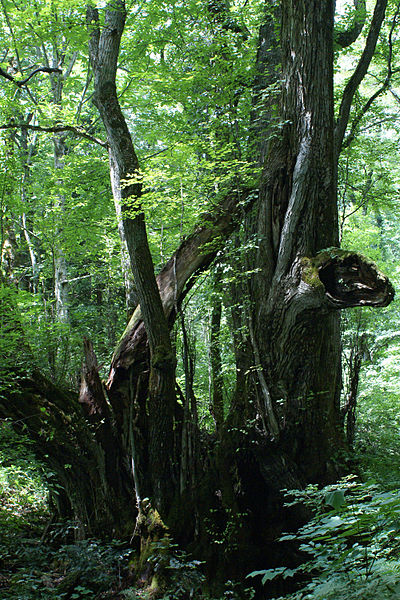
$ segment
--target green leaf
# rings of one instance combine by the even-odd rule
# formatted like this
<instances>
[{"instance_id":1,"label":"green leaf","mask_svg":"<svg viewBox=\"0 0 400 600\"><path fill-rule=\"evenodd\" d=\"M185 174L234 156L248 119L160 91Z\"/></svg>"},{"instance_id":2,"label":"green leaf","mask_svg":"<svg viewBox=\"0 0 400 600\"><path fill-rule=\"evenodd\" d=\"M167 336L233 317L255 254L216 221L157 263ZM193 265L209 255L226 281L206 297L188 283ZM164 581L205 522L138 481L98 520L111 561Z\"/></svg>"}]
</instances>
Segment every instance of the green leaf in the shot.
<instances>
[{"instance_id":1,"label":"green leaf","mask_svg":"<svg viewBox=\"0 0 400 600\"><path fill-rule=\"evenodd\" d=\"M346 493L342 490L333 490L332 492L328 492L325 497L325 502L330 506L336 510L339 510L346 502L344 494Z\"/></svg>"}]
</instances>

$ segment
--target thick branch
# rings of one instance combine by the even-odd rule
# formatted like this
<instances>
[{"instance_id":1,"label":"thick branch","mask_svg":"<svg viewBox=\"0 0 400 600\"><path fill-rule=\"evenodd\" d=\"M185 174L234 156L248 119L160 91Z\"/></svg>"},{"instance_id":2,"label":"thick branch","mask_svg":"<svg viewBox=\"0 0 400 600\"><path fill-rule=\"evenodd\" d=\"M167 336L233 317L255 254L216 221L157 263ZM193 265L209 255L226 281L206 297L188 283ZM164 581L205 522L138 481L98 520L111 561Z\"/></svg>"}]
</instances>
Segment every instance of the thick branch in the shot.
<instances>
[{"instance_id":1,"label":"thick branch","mask_svg":"<svg viewBox=\"0 0 400 600\"><path fill-rule=\"evenodd\" d=\"M148 243L144 216L141 206L142 189L139 168L139 163L127 124L119 103L116 87L116 78L118 54L126 16L125 3L119 0L108 4L105 16L105 24L100 34L98 26L98 13L89 7L87 11L87 23L92 28L90 44L91 61L94 69L95 90L94 101L99 111L106 131L109 145L110 177L116 209L121 229L128 248L131 265L146 327L152 354L159 347L171 348L167 324L163 316L161 303L155 279L153 265Z\"/></svg>"},{"instance_id":2,"label":"thick branch","mask_svg":"<svg viewBox=\"0 0 400 600\"><path fill-rule=\"evenodd\" d=\"M366 74L374 54L379 34L384 20L387 3L387 0L377 0L372 20L364 49L357 66L353 74L349 80L344 90L338 118L335 130L335 142L336 156L339 156L348 122L352 103L355 94L359 86Z\"/></svg>"},{"instance_id":3,"label":"thick branch","mask_svg":"<svg viewBox=\"0 0 400 600\"><path fill-rule=\"evenodd\" d=\"M229 236L238 225L242 216L243 202L247 198L246 209L250 208L256 196L247 190L241 193L235 191L228 195L222 204L218 207L213 215L203 215L202 224L195 228L192 234L181 243L179 247L156 278L163 306L164 313L172 327L175 317L175 307L180 306L186 294L195 282L195 276L208 267L218 252L222 250ZM115 351L112 361L108 385L113 385L115 375L119 368L126 369L138 359L137 349L139 344L145 342L145 334L139 306L131 319Z\"/></svg>"},{"instance_id":4,"label":"thick branch","mask_svg":"<svg viewBox=\"0 0 400 600\"><path fill-rule=\"evenodd\" d=\"M39 67L34 70L29 76L22 80L18 80L14 77L5 71L0 67L0 76L5 78L12 82L19 87L22 87L28 83L31 78L35 75L40 72L49 73L62 73L62 70L58 68L44 67Z\"/></svg>"}]
</instances>

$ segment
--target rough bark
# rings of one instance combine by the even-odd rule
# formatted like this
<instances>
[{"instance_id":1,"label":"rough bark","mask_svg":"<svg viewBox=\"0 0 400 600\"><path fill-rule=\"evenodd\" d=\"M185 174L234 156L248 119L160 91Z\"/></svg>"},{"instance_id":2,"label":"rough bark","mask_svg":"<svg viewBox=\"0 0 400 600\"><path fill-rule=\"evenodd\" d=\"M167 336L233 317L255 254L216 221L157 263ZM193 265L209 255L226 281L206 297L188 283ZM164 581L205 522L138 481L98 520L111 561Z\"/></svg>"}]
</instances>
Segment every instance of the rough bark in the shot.
<instances>
[{"instance_id":1,"label":"rough bark","mask_svg":"<svg viewBox=\"0 0 400 600\"><path fill-rule=\"evenodd\" d=\"M260 476L259 486L267 493L271 474L297 482L328 478L333 454L344 442L340 432L339 394L340 390L340 350L339 309L356 305L386 305L394 295L390 284L368 262L354 253L343 254L336 248L338 241L336 195L336 168L333 133L333 1L314 2L311 11L308 3L288 1L282 4L282 74L282 118L286 124L281 137L274 142L265 165L258 207L260 244L252 288L254 294L252 347L257 349L255 371L260 370L257 385L262 402L249 409L255 417L262 409L267 431L259 454L250 451L255 470ZM226 198L225 209L185 240L157 278L165 314L172 325L176 311L195 273L209 264L217 250L206 245L219 233L220 237L228 235L235 226L236 196ZM137 386L137 372L143 371L148 363L145 332L139 308L135 313L113 357L107 391L114 407L124 404L124 391L131 373ZM255 485L254 478L247 475L245 464L236 454L238 439L232 432L231 414L220 446L218 462L221 481L223 506L244 507L244 497L250 502L248 489ZM272 462L266 456L271 448L271 436L276 452L285 458ZM146 432L146 414L141 408L138 421ZM243 489L243 499L237 500L235 489ZM236 414L236 424L241 418Z\"/></svg>"},{"instance_id":2,"label":"rough bark","mask_svg":"<svg viewBox=\"0 0 400 600\"><path fill-rule=\"evenodd\" d=\"M261 368L274 406L280 406L280 428L287 430L293 420L298 422L298 430L289 433L287 437L318 436L316 426L319 420L321 439L298 441L299 446L307 452L303 462L312 473L316 447L332 443L336 439L334 419L339 369L339 322L337 313L329 312L314 323L315 315L302 308L299 273L296 266L301 256L312 256L324 248L337 245L337 223L335 185L336 178L333 151L333 2L306 3L289 1L282 4L282 118L286 125L281 136L271 149L271 157L265 167L258 209L260 227L257 235L263 239L256 259L258 271L252 284L256 309L253 316L255 340L262 360ZM325 408L321 409L321 394L326 394ZM328 377L332 388L328 394Z\"/></svg>"}]
</instances>

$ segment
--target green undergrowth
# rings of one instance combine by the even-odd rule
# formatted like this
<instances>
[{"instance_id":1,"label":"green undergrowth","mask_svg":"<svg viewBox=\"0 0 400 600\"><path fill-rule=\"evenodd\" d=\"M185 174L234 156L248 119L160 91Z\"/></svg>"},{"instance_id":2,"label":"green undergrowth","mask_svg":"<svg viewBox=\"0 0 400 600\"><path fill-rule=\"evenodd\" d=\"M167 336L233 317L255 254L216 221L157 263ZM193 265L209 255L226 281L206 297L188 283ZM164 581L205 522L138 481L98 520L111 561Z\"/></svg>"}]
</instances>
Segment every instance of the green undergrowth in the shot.
<instances>
[{"instance_id":1,"label":"green undergrowth","mask_svg":"<svg viewBox=\"0 0 400 600\"><path fill-rule=\"evenodd\" d=\"M290 568L284 564L277 568L253 572L243 581L227 582L224 590L217 597L206 592L212 582L206 581L203 565L178 547L167 535L151 542L145 563L141 562L129 544L116 540L107 542L91 539L76 541L80 525L73 522L54 523L49 505L49 483L52 473L45 472L35 459L28 440L15 434L8 423L0 423L0 600L78 600L82 599L103 600L283 600L397 600L400 596L400 492L398 486L398 462L388 449L397 447L393 440L397 418L389 412L380 430L372 427L373 416L368 420L361 410L358 439L363 441L364 461L358 459L364 477L370 477L369 482L363 482L353 475L323 489L311 484L304 490L286 491L286 506L305 505L312 516L308 522L296 531L284 533L280 539L286 548L301 556L298 566ZM375 457L372 461L364 448L368 444ZM290 590L288 594L277 597L276 590ZM392 470L385 456L384 447L390 456ZM257 588L261 582L263 591L256 594L253 585ZM392 422L392 429L383 425Z\"/></svg>"},{"instance_id":2,"label":"green undergrowth","mask_svg":"<svg viewBox=\"0 0 400 600\"><path fill-rule=\"evenodd\" d=\"M265 600L272 597L277 600L394 600L400 597L400 493L397 486L388 489L380 483L363 483L354 476L348 477L335 484L322 489L312 484L304 490L287 491L286 506L304 504L313 517L297 531L283 534L280 541L302 557L298 566L290 568L285 566L253 572L243 581L227 583L218 597L206 592L212 582L206 581L203 565L174 544L168 535L151 542L144 564L128 544L117 540L106 542L94 539L76 540L80 525L73 522L54 523L49 506L49 473L45 473L35 459L25 438L15 435L8 423L1 423L0 432L0 599L5 600L79 600L83 599L102 600ZM272 592L278 590L296 590L278 598ZM263 582L263 591L256 594L253 587ZM382 469L381 480L387 473Z\"/></svg>"},{"instance_id":3,"label":"green undergrowth","mask_svg":"<svg viewBox=\"0 0 400 600\"><path fill-rule=\"evenodd\" d=\"M206 583L202 563L192 558L171 541L168 535L151 543L144 565L129 545L116 539L105 542L94 539L76 540L79 530L79 524L72 521L56 522L49 506L49 496L57 492L56 488L51 489L51 473L44 471L31 452L29 440L22 435L16 435L8 422L0 422L0 600L137 600L249 600L254 597L251 585L245 582L227 582L224 592L216 599L203 591Z\"/></svg>"},{"instance_id":4,"label":"green undergrowth","mask_svg":"<svg viewBox=\"0 0 400 600\"><path fill-rule=\"evenodd\" d=\"M43 472L32 454L28 440L14 433L9 423L3 421L0 425L0 557L1 573L4 569L4 563L20 549L21 540L27 535L39 535L41 530L49 516L48 507L48 488L44 481Z\"/></svg>"},{"instance_id":5,"label":"green undergrowth","mask_svg":"<svg viewBox=\"0 0 400 600\"><path fill-rule=\"evenodd\" d=\"M44 471L31 452L29 440L22 435L16 435L9 423L3 421L0 425L0 599L5 600L32 600L98 598L117 598L115 590L121 588L123 577L123 564L128 564L128 551L118 542L103 544L96 540L74 541L77 524L72 522L55 523L49 505L49 492L55 493L56 489L49 490L49 483L52 479L51 473Z\"/></svg>"},{"instance_id":6,"label":"green undergrowth","mask_svg":"<svg viewBox=\"0 0 400 600\"><path fill-rule=\"evenodd\" d=\"M311 485L304 490L294 490L287 492L287 507L300 503L306 505L314 514L313 518L296 532L283 534L279 540L283 543L294 543L303 554L303 560L297 568L290 569L285 566L253 572L248 577L261 577L267 594L270 582L280 580L299 582L297 591L272 600L397 600L400 596L400 490L384 491L375 484L362 483L352 476L321 490Z\"/></svg>"}]
</instances>

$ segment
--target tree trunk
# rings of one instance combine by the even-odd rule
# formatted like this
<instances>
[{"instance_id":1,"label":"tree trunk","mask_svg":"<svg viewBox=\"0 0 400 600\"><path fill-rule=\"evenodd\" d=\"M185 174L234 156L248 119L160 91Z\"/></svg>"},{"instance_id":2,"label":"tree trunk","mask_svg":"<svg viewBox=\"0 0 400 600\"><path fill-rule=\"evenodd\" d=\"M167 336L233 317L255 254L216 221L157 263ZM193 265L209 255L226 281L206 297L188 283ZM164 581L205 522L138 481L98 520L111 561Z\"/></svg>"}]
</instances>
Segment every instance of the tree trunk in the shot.
<instances>
[{"instance_id":1,"label":"tree trunk","mask_svg":"<svg viewBox=\"0 0 400 600\"><path fill-rule=\"evenodd\" d=\"M258 208L259 236L262 240L256 260L258 270L252 285L256 310L254 314L254 335L261 357L261 367L282 434L282 443L309 479L322 477L339 439L337 414L340 390L340 332L338 311L325 309L314 287L305 288L301 272L302 259L316 255L318 251L338 244L336 196L336 177L333 144L333 30L334 1L308 2L282 2L282 118L285 123L281 136L271 150L271 158L265 166Z\"/></svg>"},{"instance_id":2,"label":"tree trunk","mask_svg":"<svg viewBox=\"0 0 400 600\"><path fill-rule=\"evenodd\" d=\"M222 362L220 341L220 337L222 310L222 301L219 296L220 290L220 285L219 283L220 275L217 270L214 280L214 294L211 311L210 326L209 356L211 381L210 392L210 411L214 420L217 432L220 432L224 422L223 376L222 375Z\"/></svg>"},{"instance_id":3,"label":"tree trunk","mask_svg":"<svg viewBox=\"0 0 400 600\"><path fill-rule=\"evenodd\" d=\"M348 359L347 368L347 387L344 406L341 407L341 415L343 426L345 422L346 437L349 448L353 448L355 433L356 417L357 399L359 387L360 374L364 355L368 355L367 334L360 334L359 325L352 339L350 354Z\"/></svg>"},{"instance_id":4,"label":"tree trunk","mask_svg":"<svg viewBox=\"0 0 400 600\"><path fill-rule=\"evenodd\" d=\"M58 224L54 232L54 244L53 248L54 258L54 284L55 310L56 320L61 323L69 323L68 294L68 274L67 263L63 246L63 229L62 224L65 214L65 195L61 192L57 192L54 207L56 209L57 221ZM61 189L63 184L62 173L64 166L63 158L67 153L65 134L57 134L54 138L54 165L56 176L56 185Z\"/></svg>"},{"instance_id":5,"label":"tree trunk","mask_svg":"<svg viewBox=\"0 0 400 600\"><path fill-rule=\"evenodd\" d=\"M28 229L29 219L29 209L28 188L31 177L31 159L35 152L37 139L36 134L30 144L28 144L28 133L27 129L21 129L21 150L23 165L23 169L21 185L21 201L23 208L23 212L21 216L21 223L31 262L32 274L30 278L30 288L32 292L37 293L38 275L38 266L35 246L32 240L30 230ZM30 120L32 115L29 115L28 120Z\"/></svg>"},{"instance_id":6,"label":"tree trunk","mask_svg":"<svg viewBox=\"0 0 400 600\"><path fill-rule=\"evenodd\" d=\"M53 139L53 145L55 180L55 184L57 187L55 194L54 206L57 224L54 231L53 255L54 267L54 284L55 312L56 320L61 323L69 323L68 280L68 271L67 262L63 245L64 239L63 224L65 213L65 195L63 191L63 180L64 158L68 152L65 133L56 133ZM52 91L52 99L53 103L57 109L61 109L63 100L64 76L61 72L54 73L49 73ZM56 44L53 46L52 67L55 69L64 61L65 57ZM49 59L45 48L42 44L42 55L49 68ZM72 57L72 66L75 61L76 56Z\"/></svg>"},{"instance_id":7,"label":"tree trunk","mask_svg":"<svg viewBox=\"0 0 400 600\"><path fill-rule=\"evenodd\" d=\"M249 365L256 374L256 397L247 399L250 419L256 418L256 427L243 423L242 405L233 406L216 453L216 471L205 471L199 476L197 496L191 509L175 496L174 503L179 522L165 508L160 511L178 538L187 535L195 512L204 518L210 508L221 511L221 526L228 526L228 514L250 510L246 540L242 540L248 549L257 545L251 536L271 541L276 531L259 525L265 517L265 497L270 497L271 509L278 501L280 488L298 485L306 481L322 481L332 476L334 453L346 444L340 428L340 347L339 310L348 306L362 305L381 306L391 301L393 290L389 282L364 257L337 249L336 163L333 135L333 1L307 3L288 0L282 4L282 119L285 124L281 136L274 141L264 168L258 206L259 242L252 288L254 302L250 322L250 335L255 364ZM117 415L129 405L129 390L134 390L137 462L143 481L153 459L145 452L151 436L161 450L157 435L164 423L153 419L154 411L146 410L148 359L145 334L151 332L145 318L146 331L141 320L142 304L131 320L114 354L107 387L110 400ZM237 196L228 194L224 204L209 221L183 242L157 278L164 313L170 325L195 273L209 265L217 250L202 253L202 247L214 237L229 235L237 224ZM209 539L204 523L199 530L199 539ZM175 409L175 423L178 430L182 421ZM259 430L256 416L260 416L265 428ZM172 443L179 447L180 434ZM237 429L241 424L248 437ZM103 119L108 120L103 102ZM151 476L161 477L156 469ZM170 458L178 456L171 450ZM131 171L138 168L134 161ZM172 478L172 486L179 484Z\"/></svg>"},{"instance_id":8,"label":"tree trunk","mask_svg":"<svg viewBox=\"0 0 400 600\"><path fill-rule=\"evenodd\" d=\"M174 492L174 482L177 476L174 439L175 391L175 357L170 338L168 325L156 281L147 237L144 214L140 204L141 188L139 165L130 134L118 100L116 85L116 73L120 42L126 18L125 2L118 0L107 4L105 24L100 33L98 11L88 7L87 12L88 25L92 28L90 46L91 61L94 69L95 90L94 99L105 128L109 145L110 178L115 203L120 213L119 220L122 224L128 249L137 292L150 349L150 368L146 411L150 418L148 422L148 438L144 461L148 461L148 469L140 471L145 480L141 484L158 509L165 511L170 508Z\"/></svg>"}]
</instances>

